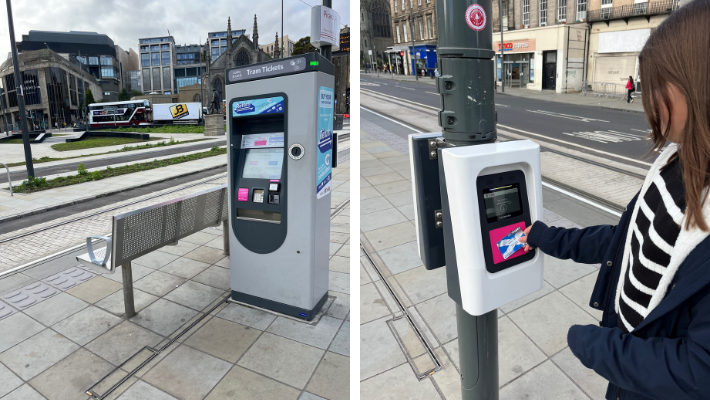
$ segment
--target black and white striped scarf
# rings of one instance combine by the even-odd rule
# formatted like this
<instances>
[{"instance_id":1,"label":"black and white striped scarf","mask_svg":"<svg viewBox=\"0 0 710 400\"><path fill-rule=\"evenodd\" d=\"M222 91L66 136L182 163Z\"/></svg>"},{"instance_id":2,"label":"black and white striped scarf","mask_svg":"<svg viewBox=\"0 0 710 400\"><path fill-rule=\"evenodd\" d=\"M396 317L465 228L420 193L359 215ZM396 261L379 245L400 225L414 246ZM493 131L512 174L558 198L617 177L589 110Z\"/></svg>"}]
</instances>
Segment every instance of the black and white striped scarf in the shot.
<instances>
[{"instance_id":1,"label":"black and white striped scarf","mask_svg":"<svg viewBox=\"0 0 710 400\"><path fill-rule=\"evenodd\" d=\"M626 239L626 244L622 261L622 268L616 294L616 310L619 316L619 327L626 333L633 331L660 302L665 297L668 287L678 268L687 256L708 234L696 228L684 229L685 208L686 208L680 161L676 158L668 163L677 150L676 145L671 145L660 155L649 171L634 208ZM702 209L706 220L710 214L706 203Z\"/></svg>"}]
</instances>

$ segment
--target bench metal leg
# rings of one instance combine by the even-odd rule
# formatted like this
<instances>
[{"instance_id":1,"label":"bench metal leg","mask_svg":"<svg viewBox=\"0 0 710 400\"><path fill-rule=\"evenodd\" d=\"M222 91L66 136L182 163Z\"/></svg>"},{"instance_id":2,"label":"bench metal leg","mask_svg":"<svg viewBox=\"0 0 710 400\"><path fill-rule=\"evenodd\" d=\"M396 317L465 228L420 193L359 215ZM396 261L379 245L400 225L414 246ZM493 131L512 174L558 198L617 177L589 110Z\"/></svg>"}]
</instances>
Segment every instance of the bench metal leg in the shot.
<instances>
[{"instance_id":1,"label":"bench metal leg","mask_svg":"<svg viewBox=\"0 0 710 400\"><path fill-rule=\"evenodd\" d=\"M224 252L225 256L230 254L229 245L229 221L227 220L223 220L223 242Z\"/></svg>"},{"instance_id":2,"label":"bench metal leg","mask_svg":"<svg viewBox=\"0 0 710 400\"><path fill-rule=\"evenodd\" d=\"M122 275L123 285L124 301L125 311L127 319L129 319L136 315L134 304L133 288L132 271L131 263L127 261L122 267Z\"/></svg>"}]
</instances>

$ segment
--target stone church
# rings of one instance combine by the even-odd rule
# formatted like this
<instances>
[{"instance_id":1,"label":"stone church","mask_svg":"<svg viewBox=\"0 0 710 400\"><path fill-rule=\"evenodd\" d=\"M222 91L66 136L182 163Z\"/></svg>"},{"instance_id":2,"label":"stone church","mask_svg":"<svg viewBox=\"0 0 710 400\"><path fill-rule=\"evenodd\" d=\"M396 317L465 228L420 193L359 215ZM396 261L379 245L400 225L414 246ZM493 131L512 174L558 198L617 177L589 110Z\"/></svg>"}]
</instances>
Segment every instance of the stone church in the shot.
<instances>
[{"instance_id":1,"label":"stone church","mask_svg":"<svg viewBox=\"0 0 710 400\"><path fill-rule=\"evenodd\" d=\"M228 19L227 34L227 43L232 43L228 47L226 51L217 58L213 60L208 58L207 64L208 66L205 74L202 78L209 90L209 94L205 93L205 106L209 106L212 96L213 91L217 91L220 101L225 99L225 95L226 91L225 86L225 73L227 69L271 60L273 58L259 48L258 40L259 38L257 22L257 18L255 14L252 38L242 35L236 38L232 38L231 17ZM209 41L205 46L209 50Z\"/></svg>"}]
</instances>

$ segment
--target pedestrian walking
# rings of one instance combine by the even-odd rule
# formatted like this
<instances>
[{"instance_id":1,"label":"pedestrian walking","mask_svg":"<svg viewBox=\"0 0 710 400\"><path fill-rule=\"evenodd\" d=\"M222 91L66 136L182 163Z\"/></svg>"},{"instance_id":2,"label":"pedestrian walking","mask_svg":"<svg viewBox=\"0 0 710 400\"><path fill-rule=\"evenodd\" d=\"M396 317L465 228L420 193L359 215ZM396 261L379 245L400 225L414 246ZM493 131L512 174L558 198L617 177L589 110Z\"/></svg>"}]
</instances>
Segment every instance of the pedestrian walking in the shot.
<instances>
[{"instance_id":1,"label":"pedestrian walking","mask_svg":"<svg viewBox=\"0 0 710 400\"><path fill-rule=\"evenodd\" d=\"M626 85L627 93L627 103L632 103L633 101L632 94L635 90L635 86L633 80L633 79L630 75Z\"/></svg>"},{"instance_id":2,"label":"pedestrian walking","mask_svg":"<svg viewBox=\"0 0 710 400\"><path fill-rule=\"evenodd\" d=\"M654 152L658 154L639 192L630 203L616 226L607 225L576 229L549 227L539 220L525 230L526 251L536 247L549 256L590 264L601 264L589 304L593 308L604 311L599 325L571 326L567 336L569 348L582 364L609 381L605 399L635 400L710 399L710 200L708 194L710 178L710 79L707 75L710 52L693 50L710 48L710 0L694 0L681 7L658 26L648 39L639 56L640 73L644 78L643 102Z\"/></svg>"}]
</instances>

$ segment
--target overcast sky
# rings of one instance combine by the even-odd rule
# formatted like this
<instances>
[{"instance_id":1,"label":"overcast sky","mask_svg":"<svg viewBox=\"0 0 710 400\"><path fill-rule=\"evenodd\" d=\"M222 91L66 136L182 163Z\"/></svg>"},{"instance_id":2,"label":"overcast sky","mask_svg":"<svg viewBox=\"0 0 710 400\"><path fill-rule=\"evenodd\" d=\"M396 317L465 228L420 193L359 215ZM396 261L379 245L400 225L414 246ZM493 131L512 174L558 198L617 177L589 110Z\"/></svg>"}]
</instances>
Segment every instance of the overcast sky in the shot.
<instances>
[{"instance_id":1,"label":"overcast sky","mask_svg":"<svg viewBox=\"0 0 710 400\"><path fill-rule=\"evenodd\" d=\"M244 29L252 35L254 14L258 16L259 44L273 43L276 32L281 36L281 1L277 0L69 0L12 0L16 42L22 41L22 36L32 30L59 31L90 31L106 34L125 50L132 48L139 54L138 38L168 36L168 29L178 45L204 43L208 32L225 31L227 27L227 17L231 16L233 30ZM310 5L322 4L320 0L284 0L284 33L295 41L310 34ZM9 35L6 2L0 1L0 61L4 61L11 48ZM348 0L332 0L333 8L340 16L342 25L350 25L350 6Z\"/></svg>"}]
</instances>

